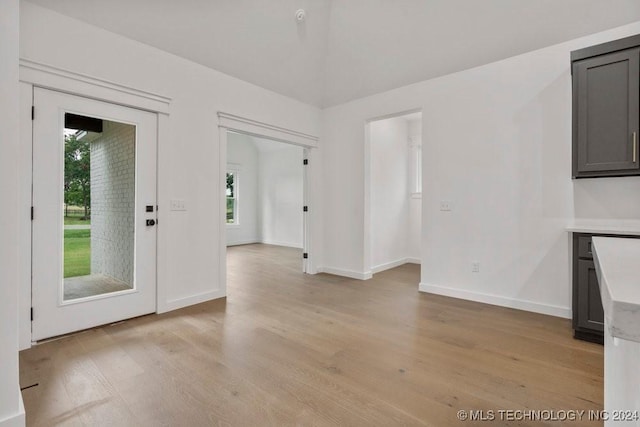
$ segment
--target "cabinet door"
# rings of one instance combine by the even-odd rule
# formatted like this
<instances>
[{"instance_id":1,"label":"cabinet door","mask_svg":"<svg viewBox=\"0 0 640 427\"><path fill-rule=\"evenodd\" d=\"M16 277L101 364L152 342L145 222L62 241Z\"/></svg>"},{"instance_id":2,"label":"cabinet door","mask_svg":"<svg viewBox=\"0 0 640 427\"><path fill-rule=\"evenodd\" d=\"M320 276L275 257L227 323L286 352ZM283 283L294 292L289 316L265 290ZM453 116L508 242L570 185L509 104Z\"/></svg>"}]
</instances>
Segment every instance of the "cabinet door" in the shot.
<instances>
[{"instance_id":1,"label":"cabinet door","mask_svg":"<svg viewBox=\"0 0 640 427\"><path fill-rule=\"evenodd\" d=\"M575 114L577 137L574 141L574 149L578 151L574 159L574 175L589 172L638 170L640 162L638 160L638 138L640 107L640 48L636 48L574 62L574 78L577 84L574 88L574 102Z\"/></svg>"},{"instance_id":2,"label":"cabinet door","mask_svg":"<svg viewBox=\"0 0 640 427\"><path fill-rule=\"evenodd\" d=\"M602 303L594 262L590 260L579 259L578 262L577 311L578 309L577 326L579 327L601 332L604 331L604 315Z\"/></svg>"}]
</instances>

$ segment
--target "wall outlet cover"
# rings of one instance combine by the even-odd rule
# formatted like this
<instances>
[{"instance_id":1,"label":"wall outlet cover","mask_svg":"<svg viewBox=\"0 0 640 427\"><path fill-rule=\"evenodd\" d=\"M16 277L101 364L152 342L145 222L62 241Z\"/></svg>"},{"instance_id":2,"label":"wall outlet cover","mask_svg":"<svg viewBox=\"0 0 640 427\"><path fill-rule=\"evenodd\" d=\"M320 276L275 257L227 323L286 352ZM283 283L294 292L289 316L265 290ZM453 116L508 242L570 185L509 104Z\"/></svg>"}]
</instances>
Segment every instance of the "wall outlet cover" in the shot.
<instances>
[{"instance_id":1,"label":"wall outlet cover","mask_svg":"<svg viewBox=\"0 0 640 427\"><path fill-rule=\"evenodd\" d=\"M480 263L476 261L472 262L472 272L477 273L481 272L480 271Z\"/></svg>"}]
</instances>

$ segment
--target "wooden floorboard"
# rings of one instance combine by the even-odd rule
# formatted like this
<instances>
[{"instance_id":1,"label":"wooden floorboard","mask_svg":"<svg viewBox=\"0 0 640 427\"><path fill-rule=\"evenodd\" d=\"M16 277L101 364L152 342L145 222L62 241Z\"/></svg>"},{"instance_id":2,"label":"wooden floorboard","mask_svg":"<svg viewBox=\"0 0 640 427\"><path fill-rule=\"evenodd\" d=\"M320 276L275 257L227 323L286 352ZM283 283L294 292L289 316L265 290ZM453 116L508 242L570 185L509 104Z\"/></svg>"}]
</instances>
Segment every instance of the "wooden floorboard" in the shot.
<instances>
[{"instance_id":1,"label":"wooden floorboard","mask_svg":"<svg viewBox=\"0 0 640 427\"><path fill-rule=\"evenodd\" d=\"M285 426L289 425L378 426L404 425L429 426L474 425L456 420L457 410L602 410L603 395L603 346L574 340L568 320L418 292L419 266L409 264L377 274L367 282L324 274L302 275L300 250L268 245L248 245L228 248L228 297L160 315L152 315L90 330L36 346L20 353L20 386L39 385L23 390L28 426L72 425L157 426ZM499 422L493 425L563 425L561 422ZM564 425L576 426L587 422L571 421Z\"/></svg>"}]
</instances>

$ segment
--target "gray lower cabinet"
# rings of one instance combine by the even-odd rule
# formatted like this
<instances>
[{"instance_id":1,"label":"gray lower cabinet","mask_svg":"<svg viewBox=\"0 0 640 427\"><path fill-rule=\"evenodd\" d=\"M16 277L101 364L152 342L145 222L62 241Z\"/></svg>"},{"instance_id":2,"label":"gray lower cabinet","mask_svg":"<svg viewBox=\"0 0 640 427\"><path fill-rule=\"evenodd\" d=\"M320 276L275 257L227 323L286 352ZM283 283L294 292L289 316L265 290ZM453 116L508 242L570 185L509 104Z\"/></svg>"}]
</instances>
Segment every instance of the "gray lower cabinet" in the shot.
<instances>
[{"instance_id":1,"label":"gray lower cabinet","mask_svg":"<svg viewBox=\"0 0 640 427\"><path fill-rule=\"evenodd\" d=\"M604 315L593 258L591 238L593 234L573 233L573 325L575 338L603 344Z\"/></svg>"},{"instance_id":2,"label":"gray lower cabinet","mask_svg":"<svg viewBox=\"0 0 640 427\"><path fill-rule=\"evenodd\" d=\"M573 157L572 174L574 178L634 175L640 174L639 134L640 130L640 46L624 48L635 43L640 43L640 38L630 38L624 43L618 41L580 50L572 53L573 105Z\"/></svg>"},{"instance_id":3,"label":"gray lower cabinet","mask_svg":"<svg viewBox=\"0 0 640 427\"><path fill-rule=\"evenodd\" d=\"M578 259L577 304L577 322L576 326L591 331L604 332L604 315L594 261L585 259Z\"/></svg>"},{"instance_id":4,"label":"gray lower cabinet","mask_svg":"<svg viewBox=\"0 0 640 427\"><path fill-rule=\"evenodd\" d=\"M603 344L604 320L604 314L598 281L593 260L592 245L592 239L593 235L612 237L638 238L638 236L573 233L573 326L575 338Z\"/></svg>"}]
</instances>

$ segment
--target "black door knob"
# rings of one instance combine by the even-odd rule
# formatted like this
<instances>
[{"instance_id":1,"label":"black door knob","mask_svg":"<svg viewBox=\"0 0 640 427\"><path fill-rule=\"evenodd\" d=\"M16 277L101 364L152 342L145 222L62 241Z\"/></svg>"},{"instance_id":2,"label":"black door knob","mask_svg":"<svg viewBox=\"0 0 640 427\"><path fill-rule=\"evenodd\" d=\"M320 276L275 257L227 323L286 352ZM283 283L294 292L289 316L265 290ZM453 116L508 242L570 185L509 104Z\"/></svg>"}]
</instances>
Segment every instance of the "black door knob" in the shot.
<instances>
[{"instance_id":1,"label":"black door knob","mask_svg":"<svg viewBox=\"0 0 640 427\"><path fill-rule=\"evenodd\" d=\"M156 223L157 222L153 219L147 219L146 221L146 225L149 226L154 226Z\"/></svg>"}]
</instances>

